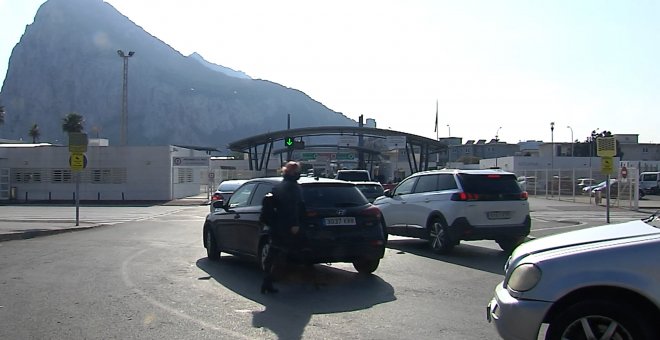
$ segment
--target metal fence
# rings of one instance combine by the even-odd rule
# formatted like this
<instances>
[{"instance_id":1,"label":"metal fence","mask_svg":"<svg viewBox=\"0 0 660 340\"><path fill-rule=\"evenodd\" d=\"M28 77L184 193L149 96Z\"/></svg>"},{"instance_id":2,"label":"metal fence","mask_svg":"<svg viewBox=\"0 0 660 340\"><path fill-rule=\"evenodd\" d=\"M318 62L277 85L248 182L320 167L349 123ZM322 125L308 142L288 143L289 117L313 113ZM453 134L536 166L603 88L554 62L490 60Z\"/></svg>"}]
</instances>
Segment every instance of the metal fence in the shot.
<instances>
[{"instance_id":1,"label":"metal fence","mask_svg":"<svg viewBox=\"0 0 660 340\"><path fill-rule=\"evenodd\" d=\"M551 199L587 202L591 204L604 204L607 193L605 187L596 188L599 184L603 184L609 179L607 175L593 169L543 169L516 172L521 188L526 191L530 196ZM619 207L635 209L639 208L639 170L634 168L628 168L626 178L622 177L620 172L610 177L610 205Z\"/></svg>"}]
</instances>

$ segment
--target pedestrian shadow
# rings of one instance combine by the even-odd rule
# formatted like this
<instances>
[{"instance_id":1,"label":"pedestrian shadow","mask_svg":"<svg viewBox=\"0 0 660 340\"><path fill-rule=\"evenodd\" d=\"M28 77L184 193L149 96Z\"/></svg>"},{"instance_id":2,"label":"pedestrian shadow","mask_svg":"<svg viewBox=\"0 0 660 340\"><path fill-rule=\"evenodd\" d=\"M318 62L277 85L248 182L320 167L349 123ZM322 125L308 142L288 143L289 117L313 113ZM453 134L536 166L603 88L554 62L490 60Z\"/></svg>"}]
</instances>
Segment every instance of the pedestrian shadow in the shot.
<instances>
[{"instance_id":1,"label":"pedestrian shadow","mask_svg":"<svg viewBox=\"0 0 660 340\"><path fill-rule=\"evenodd\" d=\"M265 306L263 311L253 312L252 326L256 328L267 328L277 335L278 339L301 339L303 334L313 315L339 313L368 309L376 305L396 300L393 287L376 275L361 275L356 272L342 269L327 265L316 265L312 267L298 266L288 266L276 283L279 293L262 295L259 291L262 279L262 273L256 265L241 258L224 255L219 262L213 262L205 258L197 260L197 266L220 284L238 294Z\"/></svg>"},{"instance_id":2,"label":"pedestrian shadow","mask_svg":"<svg viewBox=\"0 0 660 340\"><path fill-rule=\"evenodd\" d=\"M427 240L423 240L411 238L389 240L387 248L399 250L399 253L407 253L461 266L500 275L504 275L504 265L510 254L503 251L471 244L467 241L463 241L448 254L443 255L434 253L431 249Z\"/></svg>"}]
</instances>

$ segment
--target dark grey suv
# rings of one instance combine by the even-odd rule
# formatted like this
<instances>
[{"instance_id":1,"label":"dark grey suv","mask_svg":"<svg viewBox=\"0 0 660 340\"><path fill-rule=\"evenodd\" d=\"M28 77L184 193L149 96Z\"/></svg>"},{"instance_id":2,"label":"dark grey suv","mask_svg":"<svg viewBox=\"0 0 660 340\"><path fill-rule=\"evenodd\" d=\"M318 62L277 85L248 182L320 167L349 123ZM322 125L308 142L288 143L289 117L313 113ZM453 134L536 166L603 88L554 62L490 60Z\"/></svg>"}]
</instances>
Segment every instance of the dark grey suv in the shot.
<instances>
[{"instance_id":1,"label":"dark grey suv","mask_svg":"<svg viewBox=\"0 0 660 340\"><path fill-rule=\"evenodd\" d=\"M350 262L359 273L371 273L376 270L383 255L386 244L380 209L370 204L354 183L329 179L303 177L298 181L301 185L307 215L301 226L305 242L288 254L290 262L302 264ZM212 260L219 260L221 252L249 257L258 261L263 270L263 261L270 248L270 244L266 226L258 222L263 198L276 185L280 182L282 178L259 178L248 181L236 190L228 202L207 215L203 230L203 239L208 258Z\"/></svg>"}]
</instances>

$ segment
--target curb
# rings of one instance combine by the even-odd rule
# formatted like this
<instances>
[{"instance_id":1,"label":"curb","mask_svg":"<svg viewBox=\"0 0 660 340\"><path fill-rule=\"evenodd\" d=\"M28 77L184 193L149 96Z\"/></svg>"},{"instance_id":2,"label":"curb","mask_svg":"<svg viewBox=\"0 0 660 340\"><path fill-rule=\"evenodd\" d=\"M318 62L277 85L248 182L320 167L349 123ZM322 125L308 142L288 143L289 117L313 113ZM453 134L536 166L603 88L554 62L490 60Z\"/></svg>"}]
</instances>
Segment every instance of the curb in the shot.
<instances>
[{"instance_id":1,"label":"curb","mask_svg":"<svg viewBox=\"0 0 660 340\"><path fill-rule=\"evenodd\" d=\"M91 229L97 227L104 225L93 225L91 226L77 227L57 229L45 229L39 230L39 229L13 233L4 234L0 234L0 242L15 240L21 240L34 238L44 236L54 235L58 234L78 231Z\"/></svg>"}]
</instances>

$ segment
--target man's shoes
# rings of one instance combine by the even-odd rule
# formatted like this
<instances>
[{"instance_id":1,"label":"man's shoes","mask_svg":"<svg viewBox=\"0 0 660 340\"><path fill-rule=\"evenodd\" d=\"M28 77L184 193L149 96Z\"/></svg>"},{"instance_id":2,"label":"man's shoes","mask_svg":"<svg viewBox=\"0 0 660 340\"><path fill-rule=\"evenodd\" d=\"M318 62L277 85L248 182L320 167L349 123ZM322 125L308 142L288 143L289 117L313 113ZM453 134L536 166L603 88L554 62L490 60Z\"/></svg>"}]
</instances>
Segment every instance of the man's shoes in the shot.
<instances>
[{"instance_id":1,"label":"man's shoes","mask_svg":"<svg viewBox=\"0 0 660 340\"><path fill-rule=\"evenodd\" d=\"M272 294L277 293L280 291L272 286L273 285L262 284L261 289L261 294Z\"/></svg>"}]
</instances>

